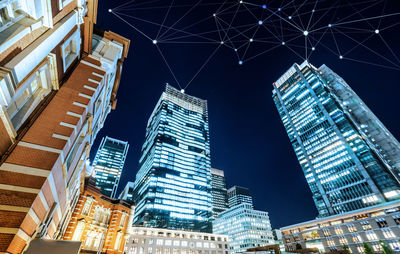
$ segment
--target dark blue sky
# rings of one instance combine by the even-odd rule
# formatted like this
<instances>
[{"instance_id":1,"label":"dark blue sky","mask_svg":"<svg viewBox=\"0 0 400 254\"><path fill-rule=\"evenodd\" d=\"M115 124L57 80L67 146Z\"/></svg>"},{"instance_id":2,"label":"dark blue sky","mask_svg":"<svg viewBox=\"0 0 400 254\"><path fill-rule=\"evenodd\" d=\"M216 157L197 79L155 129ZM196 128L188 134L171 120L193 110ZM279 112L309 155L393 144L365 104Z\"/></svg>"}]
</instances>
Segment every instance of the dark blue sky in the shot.
<instances>
[{"instance_id":1,"label":"dark blue sky","mask_svg":"<svg viewBox=\"0 0 400 254\"><path fill-rule=\"evenodd\" d=\"M274 228L313 219L317 214L309 189L271 97L272 85L294 62L301 63L303 60L285 48L279 48L240 66L231 50L222 47L187 89L186 93L208 100L211 143L211 158L213 167L224 170L228 186L239 185L250 188L257 209L268 211ZM124 64L121 83L118 94L117 109L110 114L92 149L92 157L102 137L106 136L129 141L130 147L119 188L121 191L127 181L134 181L147 121L167 82L177 87L172 77L153 44L107 11L116 6L118 1L100 1L98 13L98 25L106 30L111 30L130 39L131 43L130 53ZM346 80L355 91L381 120L396 138L400 139L399 96L400 92L399 77L400 71L377 67L345 60L340 60L329 52L316 51L310 61L315 66L326 64ZM207 45L165 46L160 44L179 80L188 82L214 48ZM399 39L398 34L384 34L388 41L397 41L397 48L392 49L399 53Z\"/></svg>"}]
</instances>

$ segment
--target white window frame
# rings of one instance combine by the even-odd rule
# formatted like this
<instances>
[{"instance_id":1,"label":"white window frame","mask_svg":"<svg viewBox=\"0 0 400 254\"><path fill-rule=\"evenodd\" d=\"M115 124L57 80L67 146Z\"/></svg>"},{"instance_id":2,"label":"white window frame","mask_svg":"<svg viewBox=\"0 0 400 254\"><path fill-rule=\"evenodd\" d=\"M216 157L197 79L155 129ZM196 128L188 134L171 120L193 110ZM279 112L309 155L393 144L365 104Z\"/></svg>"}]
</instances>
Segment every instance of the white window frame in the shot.
<instances>
[{"instance_id":1,"label":"white window frame","mask_svg":"<svg viewBox=\"0 0 400 254\"><path fill-rule=\"evenodd\" d=\"M74 0L58 0L59 2L59 10L61 10L65 7Z\"/></svg>"},{"instance_id":2,"label":"white window frame","mask_svg":"<svg viewBox=\"0 0 400 254\"><path fill-rule=\"evenodd\" d=\"M0 9L6 8L7 13L10 20L6 23L2 25L0 25L0 32L6 29L23 17L26 15L15 15L12 4L15 2L18 2L18 0L8 0L2 1L0 0ZM1 21L1 16L0 19Z\"/></svg>"},{"instance_id":3,"label":"white window frame","mask_svg":"<svg viewBox=\"0 0 400 254\"><path fill-rule=\"evenodd\" d=\"M67 72L66 71L71 65L78 56L79 59L80 53L81 41L80 34L80 30L78 29L63 43L61 47L61 51L63 62L63 72ZM71 53L67 55L65 55L65 50L67 46L71 44L72 43L73 48L71 49Z\"/></svg>"},{"instance_id":4,"label":"white window frame","mask_svg":"<svg viewBox=\"0 0 400 254\"><path fill-rule=\"evenodd\" d=\"M75 231L72 238L72 241L80 241L85 227L85 222L83 220L79 220L81 221L78 221Z\"/></svg>"}]
</instances>

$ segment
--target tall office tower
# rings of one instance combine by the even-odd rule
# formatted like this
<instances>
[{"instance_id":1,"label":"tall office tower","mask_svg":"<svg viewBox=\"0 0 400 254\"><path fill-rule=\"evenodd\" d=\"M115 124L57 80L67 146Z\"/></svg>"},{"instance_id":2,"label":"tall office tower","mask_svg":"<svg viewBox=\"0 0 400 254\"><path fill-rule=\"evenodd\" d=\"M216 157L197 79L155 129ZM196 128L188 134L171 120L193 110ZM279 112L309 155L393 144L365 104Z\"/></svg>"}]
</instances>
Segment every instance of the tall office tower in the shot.
<instances>
[{"instance_id":1,"label":"tall office tower","mask_svg":"<svg viewBox=\"0 0 400 254\"><path fill-rule=\"evenodd\" d=\"M323 64L319 69L305 61L300 65L295 64L281 77L274 83L273 98L312 193L315 204L321 216L337 214L346 212L399 198L399 180L400 146L398 142L352 90L344 80Z\"/></svg>"},{"instance_id":2,"label":"tall office tower","mask_svg":"<svg viewBox=\"0 0 400 254\"><path fill-rule=\"evenodd\" d=\"M129 201L133 202L133 197L134 183L129 181L127 183L122 191L119 196L118 199L122 200Z\"/></svg>"},{"instance_id":3,"label":"tall office tower","mask_svg":"<svg viewBox=\"0 0 400 254\"><path fill-rule=\"evenodd\" d=\"M107 136L102 139L101 143L97 151L95 158L93 162L93 166L94 176L96 180L96 187L100 188L101 193L112 198L115 198L123 168L129 147L128 142L114 139Z\"/></svg>"},{"instance_id":4,"label":"tall office tower","mask_svg":"<svg viewBox=\"0 0 400 254\"><path fill-rule=\"evenodd\" d=\"M240 204L245 203L250 204L252 208L253 206L253 201L248 188L238 186L234 186L229 189L228 189L227 193L228 199L228 203L230 208Z\"/></svg>"},{"instance_id":5,"label":"tall office tower","mask_svg":"<svg viewBox=\"0 0 400 254\"><path fill-rule=\"evenodd\" d=\"M21 253L25 247L41 241L35 238L60 239L65 231L81 191L90 148L109 113L116 105L116 97L120 81L123 63L128 54L129 40L109 31L102 31L95 28L97 9L97 0L42 0L38 1L26 0L0 1L0 159L0 253ZM54 253L59 253L57 248L53 248Z\"/></svg>"},{"instance_id":6,"label":"tall office tower","mask_svg":"<svg viewBox=\"0 0 400 254\"><path fill-rule=\"evenodd\" d=\"M269 218L268 213L263 211L254 210L251 204L245 202L235 206L219 214L218 218L213 221L213 233L227 235L229 236L229 242L231 253L245 253L246 249L274 244L275 243Z\"/></svg>"},{"instance_id":7,"label":"tall office tower","mask_svg":"<svg viewBox=\"0 0 400 254\"><path fill-rule=\"evenodd\" d=\"M190 230L206 232L211 232L212 207L210 161L209 130L208 122L207 101L188 95L168 85L158 102L148 122L145 140L142 149L142 153L139 163L139 170L135 179L134 201L136 205L134 224L149 227Z\"/></svg>"},{"instance_id":8,"label":"tall office tower","mask_svg":"<svg viewBox=\"0 0 400 254\"><path fill-rule=\"evenodd\" d=\"M212 193L211 191L213 204L212 206L213 216L214 219L217 218L218 214L224 211L228 208L226 183L224 175L224 171L213 168L211 168L211 181Z\"/></svg>"}]
</instances>

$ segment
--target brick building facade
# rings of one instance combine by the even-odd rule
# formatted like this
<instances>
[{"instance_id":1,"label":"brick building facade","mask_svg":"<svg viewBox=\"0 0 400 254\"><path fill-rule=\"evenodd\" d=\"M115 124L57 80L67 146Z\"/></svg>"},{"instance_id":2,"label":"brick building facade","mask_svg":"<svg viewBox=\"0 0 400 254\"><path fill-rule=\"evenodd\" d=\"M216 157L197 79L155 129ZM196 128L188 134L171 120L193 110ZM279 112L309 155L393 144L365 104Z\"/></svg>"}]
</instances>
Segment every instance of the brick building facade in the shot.
<instances>
[{"instance_id":1,"label":"brick building facade","mask_svg":"<svg viewBox=\"0 0 400 254\"><path fill-rule=\"evenodd\" d=\"M60 239L64 233L83 187L84 174L91 145L111 109L115 108L123 61L127 56L130 41L112 32L107 32L96 29L97 0L8 0L0 2L0 188L0 252L19 253L26 249L32 239L38 237Z\"/></svg>"},{"instance_id":2,"label":"brick building facade","mask_svg":"<svg viewBox=\"0 0 400 254\"><path fill-rule=\"evenodd\" d=\"M75 208L66 232L65 231L64 240L82 241L81 253L89 253L97 252L117 254L118 253L123 253L126 235L131 215L131 205L127 202L116 199L112 199L102 194L99 188L95 187L93 183L86 183L84 192L81 195Z\"/></svg>"}]
</instances>

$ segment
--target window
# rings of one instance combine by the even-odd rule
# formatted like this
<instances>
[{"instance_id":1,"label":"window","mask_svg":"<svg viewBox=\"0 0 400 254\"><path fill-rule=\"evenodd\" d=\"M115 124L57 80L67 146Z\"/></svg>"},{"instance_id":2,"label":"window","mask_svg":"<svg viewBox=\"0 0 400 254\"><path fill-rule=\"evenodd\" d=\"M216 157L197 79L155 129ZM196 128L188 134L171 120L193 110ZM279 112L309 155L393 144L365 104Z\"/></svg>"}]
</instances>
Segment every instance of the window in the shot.
<instances>
[{"instance_id":1,"label":"window","mask_svg":"<svg viewBox=\"0 0 400 254\"><path fill-rule=\"evenodd\" d=\"M366 236L368 240L373 241L371 240L376 240L378 239L376 234L372 231L368 231L370 232L366 232Z\"/></svg>"},{"instance_id":2,"label":"window","mask_svg":"<svg viewBox=\"0 0 400 254\"><path fill-rule=\"evenodd\" d=\"M331 233L329 229L324 229L322 230L325 237L331 236Z\"/></svg>"},{"instance_id":3,"label":"window","mask_svg":"<svg viewBox=\"0 0 400 254\"><path fill-rule=\"evenodd\" d=\"M396 214L398 215L394 215L393 218L396 224L399 225L400 225L400 214Z\"/></svg>"},{"instance_id":4,"label":"window","mask_svg":"<svg viewBox=\"0 0 400 254\"><path fill-rule=\"evenodd\" d=\"M84 130L82 130L82 132L77 139L69 153L65 161L66 169L68 171L70 170L72 163L76 157L78 151L86 136L86 131Z\"/></svg>"},{"instance_id":5,"label":"window","mask_svg":"<svg viewBox=\"0 0 400 254\"><path fill-rule=\"evenodd\" d=\"M7 112L15 129L19 128L40 101L50 90L49 83L50 85L50 71L47 64L39 69L28 77L26 81L16 90L14 95L14 88L10 89L11 88L8 83L7 89L1 88L3 94L0 97L4 98L0 101L8 101L7 106ZM6 94L14 96L10 99Z\"/></svg>"},{"instance_id":6,"label":"window","mask_svg":"<svg viewBox=\"0 0 400 254\"><path fill-rule=\"evenodd\" d=\"M396 250L399 250L400 248L400 243L397 241L391 241L390 243L389 241L389 245L392 249Z\"/></svg>"},{"instance_id":7,"label":"window","mask_svg":"<svg viewBox=\"0 0 400 254\"><path fill-rule=\"evenodd\" d=\"M10 103L12 98L14 94L14 88L13 83L11 77L9 73L5 73L0 70L0 77L3 79L0 79L0 105L2 105L6 106Z\"/></svg>"},{"instance_id":8,"label":"window","mask_svg":"<svg viewBox=\"0 0 400 254\"><path fill-rule=\"evenodd\" d=\"M383 218L378 218L380 219L376 219L376 221L379 227L381 228L388 227L388 225L387 221Z\"/></svg>"},{"instance_id":9,"label":"window","mask_svg":"<svg viewBox=\"0 0 400 254\"><path fill-rule=\"evenodd\" d=\"M335 244L333 240L331 239L327 240L328 247L329 246L335 246Z\"/></svg>"},{"instance_id":10,"label":"window","mask_svg":"<svg viewBox=\"0 0 400 254\"><path fill-rule=\"evenodd\" d=\"M365 221L364 221L360 223L363 229L363 230L367 230L372 229L372 227L369 222Z\"/></svg>"},{"instance_id":11,"label":"window","mask_svg":"<svg viewBox=\"0 0 400 254\"><path fill-rule=\"evenodd\" d=\"M125 226L126 218L127 217L125 213L124 212L121 216L120 225L120 227L124 227Z\"/></svg>"},{"instance_id":12,"label":"window","mask_svg":"<svg viewBox=\"0 0 400 254\"><path fill-rule=\"evenodd\" d=\"M119 248L121 244L122 237L122 233L120 230L117 234L116 240L115 242L114 249L119 250Z\"/></svg>"},{"instance_id":13,"label":"window","mask_svg":"<svg viewBox=\"0 0 400 254\"><path fill-rule=\"evenodd\" d=\"M339 243L342 245L346 245L348 243L346 239L344 239L346 238L342 236L340 237L339 238Z\"/></svg>"},{"instance_id":14,"label":"window","mask_svg":"<svg viewBox=\"0 0 400 254\"><path fill-rule=\"evenodd\" d=\"M375 252L380 252L382 249L381 245L379 244L372 244L372 247Z\"/></svg>"},{"instance_id":15,"label":"window","mask_svg":"<svg viewBox=\"0 0 400 254\"><path fill-rule=\"evenodd\" d=\"M4 27L5 26L10 22L11 22L11 18L9 14L9 11L6 5L5 7L1 8L0 9L0 28Z\"/></svg>"},{"instance_id":16,"label":"window","mask_svg":"<svg viewBox=\"0 0 400 254\"><path fill-rule=\"evenodd\" d=\"M360 235L356 234L352 234L352 238L353 242L358 243L358 242L362 242L362 239Z\"/></svg>"},{"instance_id":17,"label":"window","mask_svg":"<svg viewBox=\"0 0 400 254\"><path fill-rule=\"evenodd\" d=\"M59 2L59 10L61 10L65 7L74 0L58 0Z\"/></svg>"},{"instance_id":18,"label":"window","mask_svg":"<svg viewBox=\"0 0 400 254\"><path fill-rule=\"evenodd\" d=\"M81 238L85 225L84 221L80 220L82 221L79 221L76 227L74 234L72 238L72 241L80 241L81 239Z\"/></svg>"},{"instance_id":19,"label":"window","mask_svg":"<svg viewBox=\"0 0 400 254\"><path fill-rule=\"evenodd\" d=\"M349 232L351 232L352 233L357 231L357 230L354 224L351 224L347 225Z\"/></svg>"},{"instance_id":20,"label":"window","mask_svg":"<svg viewBox=\"0 0 400 254\"><path fill-rule=\"evenodd\" d=\"M383 230L382 228L382 232L385 238L394 238L396 237L392 230L388 228L384 228Z\"/></svg>"},{"instance_id":21,"label":"window","mask_svg":"<svg viewBox=\"0 0 400 254\"><path fill-rule=\"evenodd\" d=\"M337 235L339 235L343 234L343 230L339 227L335 227L335 229L334 230Z\"/></svg>"},{"instance_id":22,"label":"window","mask_svg":"<svg viewBox=\"0 0 400 254\"><path fill-rule=\"evenodd\" d=\"M80 30L77 30L73 35L64 42L61 48L62 52L63 62L63 68L64 72L65 72L75 59L79 56L80 50L81 39L80 36Z\"/></svg>"},{"instance_id":23,"label":"window","mask_svg":"<svg viewBox=\"0 0 400 254\"><path fill-rule=\"evenodd\" d=\"M89 215L90 209L93 202L93 198L92 197L88 197L87 196L86 201L82 210L82 215L87 215L85 216Z\"/></svg>"}]
</instances>

